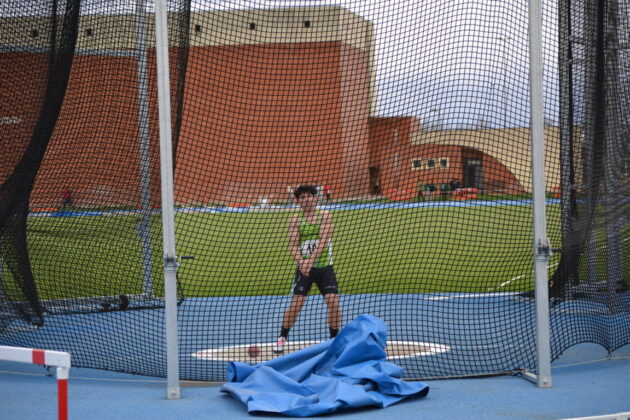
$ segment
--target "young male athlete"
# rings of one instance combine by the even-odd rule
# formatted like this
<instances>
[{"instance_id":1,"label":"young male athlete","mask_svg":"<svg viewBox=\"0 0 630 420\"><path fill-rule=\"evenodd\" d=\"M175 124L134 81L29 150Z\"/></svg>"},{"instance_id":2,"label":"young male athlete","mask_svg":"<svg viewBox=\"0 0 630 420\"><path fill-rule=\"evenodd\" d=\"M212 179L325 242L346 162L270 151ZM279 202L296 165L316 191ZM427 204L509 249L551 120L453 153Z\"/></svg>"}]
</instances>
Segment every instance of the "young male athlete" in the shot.
<instances>
[{"instance_id":1,"label":"young male athlete","mask_svg":"<svg viewBox=\"0 0 630 420\"><path fill-rule=\"evenodd\" d=\"M291 327L295 324L298 316L306 300L312 284L316 284L326 303L328 310L327 318L331 339L336 336L340 328L341 314L337 279L333 268L332 253L332 237L333 227L331 214L327 211L318 211L316 207L318 198L317 187L310 185L302 185L294 190L295 200L300 208L301 212L292 216L289 226L289 246L291 255L297 264L293 285L293 295L290 307L285 310L280 336L273 349L274 353L283 353Z\"/></svg>"}]
</instances>

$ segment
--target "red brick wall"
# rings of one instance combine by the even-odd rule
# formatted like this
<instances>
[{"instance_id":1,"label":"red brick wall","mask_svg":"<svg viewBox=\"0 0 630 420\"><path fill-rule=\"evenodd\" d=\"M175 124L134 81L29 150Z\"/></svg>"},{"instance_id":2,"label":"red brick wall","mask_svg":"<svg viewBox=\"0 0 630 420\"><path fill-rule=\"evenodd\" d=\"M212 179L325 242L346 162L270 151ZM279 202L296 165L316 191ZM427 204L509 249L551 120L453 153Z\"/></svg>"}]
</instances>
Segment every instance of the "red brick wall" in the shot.
<instances>
[{"instance_id":1,"label":"red brick wall","mask_svg":"<svg viewBox=\"0 0 630 420\"><path fill-rule=\"evenodd\" d=\"M481 159L483 168L483 187L485 193L493 194L516 194L525 192L525 190L518 180L502 163L492 156L475 149L466 148L462 148L462 157L466 158Z\"/></svg>"},{"instance_id":2,"label":"red brick wall","mask_svg":"<svg viewBox=\"0 0 630 420\"><path fill-rule=\"evenodd\" d=\"M369 116L369 80L368 56L364 51L341 43L341 116L340 114L342 145L342 166L343 174L342 183L336 187L342 195L354 197L364 195L369 192L369 166L370 154L369 143L370 139Z\"/></svg>"},{"instance_id":3,"label":"red brick wall","mask_svg":"<svg viewBox=\"0 0 630 420\"><path fill-rule=\"evenodd\" d=\"M412 117L375 117L370 119L370 167L378 167L380 171L380 187L382 192L386 193L391 190L399 190L411 188L414 183L414 174L410 171L408 161L413 148L410 138L412 132L418 130L418 121Z\"/></svg>"},{"instance_id":4,"label":"red brick wall","mask_svg":"<svg viewBox=\"0 0 630 420\"><path fill-rule=\"evenodd\" d=\"M20 160L32 135L38 119L48 76L49 57L43 54L23 53L1 53L0 58L0 117L4 119L0 125L0 149L3 153L0 168L0 184L4 183Z\"/></svg>"},{"instance_id":5,"label":"red brick wall","mask_svg":"<svg viewBox=\"0 0 630 420\"><path fill-rule=\"evenodd\" d=\"M361 196L369 192L369 167L380 167L381 191L416 189L418 182L440 184L455 178L462 180L462 147L446 145L411 145L411 135L419 130L419 121L413 117L369 118L369 79L368 58L365 52L339 42L191 47L184 96L183 122L177 152L175 178L175 199L177 203L252 202L262 197L277 201L286 201L286 186L307 183L332 186L333 198ZM69 86L60 117L41 168L32 196L32 206L54 206L60 204L62 191L67 188L73 191L76 204L88 206L108 205L138 206L141 202L136 59L131 57L77 56L74 60ZM33 67L33 60L46 60L44 55L13 53L0 55L0 80L13 86L22 94L0 102L1 116L19 116L23 123L0 126L0 142L29 137L38 116L28 90L41 91L45 79L30 78L27 85L21 69ZM159 205L159 156L154 58L149 54L150 106L151 189L154 207ZM488 186L516 191L521 188L514 176L496 159L483 154L485 182ZM446 169L412 170L412 159L449 157L451 166ZM10 162L16 161L22 152L2 144L3 150L11 150ZM0 181L4 181L12 167L5 165L0 171Z\"/></svg>"},{"instance_id":6,"label":"red brick wall","mask_svg":"<svg viewBox=\"0 0 630 420\"><path fill-rule=\"evenodd\" d=\"M75 56L70 81L61 113L38 177L34 194L37 201L49 202L57 200L61 191L66 188L73 190L75 204L87 206L108 205L127 206L138 206L140 202L140 183L138 119L136 60L128 57ZM153 153L153 174L154 204L159 203L159 190L158 141L155 128L155 108L154 104L153 127L150 134Z\"/></svg>"},{"instance_id":7,"label":"red brick wall","mask_svg":"<svg viewBox=\"0 0 630 420\"><path fill-rule=\"evenodd\" d=\"M285 200L287 183L295 186L300 183L331 184L334 197L368 193L368 58L364 51L336 42L323 43L248 45L191 48L184 100L183 123L177 151L175 179L175 200L180 203L223 201L254 201L261 197ZM53 206L60 203L62 190L72 189L76 204L88 206L104 205L137 206L140 201L140 182L136 58L127 57L77 56L74 61L68 89L60 117L40 171L32 197L32 206ZM159 157L155 95L151 95L150 111L151 173L154 206L159 204ZM21 71L36 54L2 54L0 58L2 82L17 84L20 80ZM1 126L3 141L27 137L33 128L23 124ZM27 104L3 102L3 115L10 110L24 120L36 120L38 115L26 116ZM150 92L155 92L154 58L150 53L149 63ZM19 86L19 91L28 92L28 86ZM16 150L15 160L22 154Z\"/></svg>"},{"instance_id":8,"label":"red brick wall","mask_svg":"<svg viewBox=\"0 0 630 420\"><path fill-rule=\"evenodd\" d=\"M334 196L352 195L367 190L369 181L367 165L368 153L368 88L367 57L364 52L337 42L322 43L250 45L192 48L190 52L183 125L179 145L176 178L176 197L183 201L251 201L267 196L274 200L285 200L287 183L295 187L299 183L331 184Z\"/></svg>"},{"instance_id":9,"label":"red brick wall","mask_svg":"<svg viewBox=\"0 0 630 420\"><path fill-rule=\"evenodd\" d=\"M455 179L462 180L463 176L462 165L462 155L460 146L449 145L425 144L414 146L412 154L412 159L422 159L424 169L416 170L412 170L416 178L415 182L416 186L420 183L425 184L434 184L438 189L443 183L447 183ZM436 165L435 169L426 169L426 163L427 159L435 159ZM448 168L441 168L439 165L439 158L448 158L449 162ZM411 168L411 159L409 159L407 168Z\"/></svg>"},{"instance_id":10,"label":"red brick wall","mask_svg":"<svg viewBox=\"0 0 630 420\"><path fill-rule=\"evenodd\" d=\"M484 191L491 193L516 193L523 192L523 188L513 174L500 162L495 158L477 150L454 145L430 144L412 145L411 140L412 133L417 132L419 128L418 120L412 117L379 117L370 119L370 167L379 167L381 191L386 195L393 191L412 190L417 192L419 184L434 184L438 189L443 183L447 183L455 179L463 182L463 162L465 158L480 158L483 163ZM426 159L435 159L437 166L433 169L426 169ZM416 159L420 159L423 163L423 169L414 169L411 162ZM440 168L439 163L439 158L448 158L449 162L448 168ZM399 156L397 170L394 169L395 155ZM397 130L397 142L394 134Z\"/></svg>"}]
</instances>

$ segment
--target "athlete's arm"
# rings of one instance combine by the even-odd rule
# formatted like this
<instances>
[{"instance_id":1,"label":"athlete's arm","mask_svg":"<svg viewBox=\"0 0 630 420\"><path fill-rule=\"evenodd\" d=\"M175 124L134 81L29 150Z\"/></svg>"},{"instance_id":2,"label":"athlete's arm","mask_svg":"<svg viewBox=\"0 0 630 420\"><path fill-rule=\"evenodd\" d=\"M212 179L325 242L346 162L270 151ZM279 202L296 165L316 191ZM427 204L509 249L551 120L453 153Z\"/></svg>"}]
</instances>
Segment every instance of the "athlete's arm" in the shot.
<instances>
[{"instance_id":1,"label":"athlete's arm","mask_svg":"<svg viewBox=\"0 0 630 420\"><path fill-rule=\"evenodd\" d=\"M299 226L300 220L298 215L294 214L291 219L289 225L289 248L291 256L295 260L297 264L302 264L302 257L299 248Z\"/></svg>"},{"instance_id":2,"label":"athlete's arm","mask_svg":"<svg viewBox=\"0 0 630 420\"><path fill-rule=\"evenodd\" d=\"M315 261L323 252L326 247L328 247L333 231L332 217L329 211L322 211L321 213L322 219L320 227L320 238L316 248L309 258L310 260Z\"/></svg>"}]
</instances>

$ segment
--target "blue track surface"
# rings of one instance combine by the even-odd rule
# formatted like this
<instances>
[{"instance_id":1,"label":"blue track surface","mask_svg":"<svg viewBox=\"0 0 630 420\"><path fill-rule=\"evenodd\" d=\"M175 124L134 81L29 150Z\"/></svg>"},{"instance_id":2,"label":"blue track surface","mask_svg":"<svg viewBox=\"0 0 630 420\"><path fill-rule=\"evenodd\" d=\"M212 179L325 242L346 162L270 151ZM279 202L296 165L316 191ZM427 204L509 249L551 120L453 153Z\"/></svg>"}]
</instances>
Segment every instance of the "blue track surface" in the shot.
<instances>
[{"instance_id":1,"label":"blue track surface","mask_svg":"<svg viewBox=\"0 0 630 420\"><path fill-rule=\"evenodd\" d=\"M519 206L532 204L532 199L512 200L476 200L454 201L433 201L411 202L389 202L333 204L321 204L317 208L332 210L368 210L391 209L427 208L444 207L476 207ZM176 213L243 213L263 211L283 211L296 210L297 206L274 206L232 207L228 206L212 207L182 207L174 209ZM140 210L102 210L89 211L62 211L31 213L30 216L39 217L45 216L56 217L89 217L118 215L141 214ZM560 204L560 199L546 199L546 205ZM152 210L153 213L159 214L162 210Z\"/></svg>"},{"instance_id":2,"label":"blue track surface","mask_svg":"<svg viewBox=\"0 0 630 420\"><path fill-rule=\"evenodd\" d=\"M340 413L330 417L355 420L406 419L483 419L494 420L557 419L625 412L630 411L629 387L630 367L630 345L619 349L607 360L607 352L597 345L583 344L570 349L553 365L553 388L541 389L521 378L509 376L475 379L445 380L426 381L432 389L427 397L404 402L385 409L365 409L355 412ZM152 419L184 420L197 419L216 419L287 418L281 417L249 415L241 403L219 392L220 383L194 386L183 386L181 400L166 400L166 385L164 380L79 368L70 370L69 409L71 419L111 420L124 418L137 420ZM56 419L56 381L43 367L0 361L0 417L4 419Z\"/></svg>"},{"instance_id":3,"label":"blue track surface","mask_svg":"<svg viewBox=\"0 0 630 420\"><path fill-rule=\"evenodd\" d=\"M388 340L427 342L450 347L448 352L397 360L405 370L405 378L436 378L484 373L499 373L535 367L535 340L534 335L535 309L532 301L512 293L454 294L439 294L341 295L341 304L344 309L344 324L362 314L371 314L386 322L389 330ZM106 353L109 360L103 359L101 367L107 369L115 363L117 369L129 372L143 372L145 365L164 366L163 313L161 309L49 316L43 329L31 328L17 319L4 331L1 344L46 348L46 336L69 337L63 348L75 354L74 365L94 367L95 356L85 346L102 343L102 348L93 351ZM186 300L179 308L179 324L180 344L180 364L183 378L194 380L222 380L227 362L203 360L192 356L195 352L218 347L272 342L276 339L283 312L289 303L290 296L259 296L253 297L196 298ZM569 319L573 323L584 321L584 325L601 325L601 329L593 330L589 340L596 342L600 332L620 328L615 334L620 340L619 345L628 342L629 311L624 311L612 316L602 304L585 301L570 301L551 307L551 320L553 343L573 343L561 325ZM327 338L325 305L320 296L312 295L291 332L292 341L320 341ZM147 325L148 320L156 325L141 332L121 325ZM625 295L622 304L630 307L630 296ZM552 348L552 355L557 356L562 349ZM520 325L511 325L517 318Z\"/></svg>"}]
</instances>

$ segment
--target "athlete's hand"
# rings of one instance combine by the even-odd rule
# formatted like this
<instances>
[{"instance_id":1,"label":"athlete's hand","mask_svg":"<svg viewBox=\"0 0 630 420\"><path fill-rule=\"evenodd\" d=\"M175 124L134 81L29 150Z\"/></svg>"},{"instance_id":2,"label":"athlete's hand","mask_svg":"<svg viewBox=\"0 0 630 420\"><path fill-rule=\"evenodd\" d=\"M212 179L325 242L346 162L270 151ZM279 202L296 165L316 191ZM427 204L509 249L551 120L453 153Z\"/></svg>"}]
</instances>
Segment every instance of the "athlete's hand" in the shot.
<instances>
[{"instance_id":1,"label":"athlete's hand","mask_svg":"<svg viewBox=\"0 0 630 420\"><path fill-rule=\"evenodd\" d=\"M300 265L300 272L306 277L308 277L312 268L314 261L313 259L303 259Z\"/></svg>"}]
</instances>

